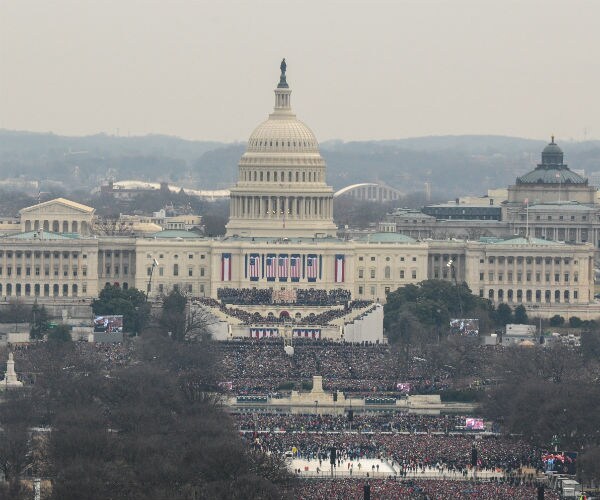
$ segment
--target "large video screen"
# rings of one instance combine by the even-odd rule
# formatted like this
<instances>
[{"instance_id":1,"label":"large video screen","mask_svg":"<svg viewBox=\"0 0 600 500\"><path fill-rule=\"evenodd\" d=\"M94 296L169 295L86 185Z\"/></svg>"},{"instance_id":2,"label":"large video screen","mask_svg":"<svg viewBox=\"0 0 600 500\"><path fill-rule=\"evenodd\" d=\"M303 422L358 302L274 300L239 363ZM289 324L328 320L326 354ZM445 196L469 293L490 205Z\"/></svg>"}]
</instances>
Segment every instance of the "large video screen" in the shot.
<instances>
[{"instance_id":1,"label":"large video screen","mask_svg":"<svg viewBox=\"0 0 600 500\"><path fill-rule=\"evenodd\" d=\"M471 430L484 430L484 421L483 419L475 418L466 418L465 423L465 428Z\"/></svg>"},{"instance_id":2,"label":"large video screen","mask_svg":"<svg viewBox=\"0 0 600 500\"><path fill-rule=\"evenodd\" d=\"M453 334L458 335L475 336L479 335L479 319L471 318L459 318L455 319L450 319L450 332Z\"/></svg>"},{"instance_id":3,"label":"large video screen","mask_svg":"<svg viewBox=\"0 0 600 500\"><path fill-rule=\"evenodd\" d=\"M98 333L102 332L111 333L123 333L123 315L106 315L104 316L96 316L94 319L94 332Z\"/></svg>"},{"instance_id":4,"label":"large video screen","mask_svg":"<svg viewBox=\"0 0 600 500\"><path fill-rule=\"evenodd\" d=\"M554 472L562 474L566 474L575 475L576 473L577 452L562 452L549 452L542 455L542 460L545 466L545 470L548 472Z\"/></svg>"}]
</instances>

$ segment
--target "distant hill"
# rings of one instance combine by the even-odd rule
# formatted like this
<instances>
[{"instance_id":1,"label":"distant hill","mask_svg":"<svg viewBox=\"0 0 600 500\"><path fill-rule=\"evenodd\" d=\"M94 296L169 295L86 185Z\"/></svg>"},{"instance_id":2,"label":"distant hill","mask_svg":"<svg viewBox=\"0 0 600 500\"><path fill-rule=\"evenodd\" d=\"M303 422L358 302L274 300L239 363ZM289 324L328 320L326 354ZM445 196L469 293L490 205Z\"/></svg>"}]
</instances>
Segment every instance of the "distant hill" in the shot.
<instances>
[{"instance_id":1,"label":"distant hill","mask_svg":"<svg viewBox=\"0 0 600 500\"><path fill-rule=\"evenodd\" d=\"M69 137L46 134L0 130L0 176L5 179L38 180L54 185L59 182L66 191L77 189L92 189L109 178L175 182L186 187L210 189L228 187L236 181L238 163L246 144L208 141L191 141L169 136L116 137L103 134L83 137ZM482 194L489 188L504 187L536 165L546 142L513 137L465 135L408 138L396 140L352 142L328 141L321 144L321 151L328 164L327 180L337 189L358 182L382 181L405 192L422 191L425 182L430 182L434 193L449 199L460 194ZM588 173L600 171L600 141L571 143L558 141L571 168L583 169Z\"/></svg>"}]
</instances>

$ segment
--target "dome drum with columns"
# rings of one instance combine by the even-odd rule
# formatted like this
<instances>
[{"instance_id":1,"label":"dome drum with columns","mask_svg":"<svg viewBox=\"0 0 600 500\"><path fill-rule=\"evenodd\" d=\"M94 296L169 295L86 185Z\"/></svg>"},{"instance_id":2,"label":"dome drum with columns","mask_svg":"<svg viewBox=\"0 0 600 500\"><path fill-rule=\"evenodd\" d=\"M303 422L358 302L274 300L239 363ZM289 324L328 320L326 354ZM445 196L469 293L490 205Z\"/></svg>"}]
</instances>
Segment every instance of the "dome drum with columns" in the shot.
<instances>
[{"instance_id":1,"label":"dome drum with columns","mask_svg":"<svg viewBox=\"0 0 600 500\"><path fill-rule=\"evenodd\" d=\"M320 237L335 236L336 227L333 221L333 189L325 183L325 161L320 155L316 138L310 129L295 116L291 109L291 92L286 80L286 64L282 60L280 81L275 91L275 107L269 118L255 129L248 142L247 149L239 162L239 177L235 187L231 189L230 221L227 225L227 236L278 237Z\"/></svg>"}]
</instances>

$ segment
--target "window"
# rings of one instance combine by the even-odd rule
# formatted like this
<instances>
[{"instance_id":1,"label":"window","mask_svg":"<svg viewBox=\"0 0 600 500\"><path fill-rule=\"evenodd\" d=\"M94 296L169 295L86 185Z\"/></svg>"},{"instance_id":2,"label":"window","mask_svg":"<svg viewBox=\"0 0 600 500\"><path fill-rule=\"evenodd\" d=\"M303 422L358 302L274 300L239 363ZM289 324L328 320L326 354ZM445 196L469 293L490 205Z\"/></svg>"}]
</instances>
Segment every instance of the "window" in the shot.
<instances>
[{"instance_id":1,"label":"window","mask_svg":"<svg viewBox=\"0 0 600 500\"><path fill-rule=\"evenodd\" d=\"M31 274L31 269L30 267L26 267L26 276L30 276Z\"/></svg>"},{"instance_id":2,"label":"window","mask_svg":"<svg viewBox=\"0 0 600 500\"><path fill-rule=\"evenodd\" d=\"M493 281L494 279L494 274L493 272L489 272L488 275L488 279L489 281Z\"/></svg>"},{"instance_id":3,"label":"window","mask_svg":"<svg viewBox=\"0 0 600 500\"><path fill-rule=\"evenodd\" d=\"M376 273L375 269L371 269L370 271L370 275L371 279L374 279L376 277Z\"/></svg>"},{"instance_id":4,"label":"window","mask_svg":"<svg viewBox=\"0 0 600 500\"><path fill-rule=\"evenodd\" d=\"M188 258L191 259L193 259L193 254L188 254Z\"/></svg>"},{"instance_id":5,"label":"window","mask_svg":"<svg viewBox=\"0 0 600 500\"><path fill-rule=\"evenodd\" d=\"M370 259L371 261L375 261L376 259L373 255Z\"/></svg>"},{"instance_id":6,"label":"window","mask_svg":"<svg viewBox=\"0 0 600 500\"><path fill-rule=\"evenodd\" d=\"M485 273L481 272L480 271L479 276L480 281L483 281L484 279L484 274Z\"/></svg>"},{"instance_id":7,"label":"window","mask_svg":"<svg viewBox=\"0 0 600 500\"><path fill-rule=\"evenodd\" d=\"M388 295L390 292L391 291L389 286L386 286L384 289L385 294Z\"/></svg>"},{"instance_id":8,"label":"window","mask_svg":"<svg viewBox=\"0 0 600 500\"><path fill-rule=\"evenodd\" d=\"M523 273L519 272L517 274L517 282L522 282L522 274Z\"/></svg>"},{"instance_id":9,"label":"window","mask_svg":"<svg viewBox=\"0 0 600 500\"><path fill-rule=\"evenodd\" d=\"M205 276L205 269L206 268L202 267L200 269L200 275L201 277Z\"/></svg>"},{"instance_id":10,"label":"window","mask_svg":"<svg viewBox=\"0 0 600 500\"><path fill-rule=\"evenodd\" d=\"M416 270L413 270L411 273L411 275L412 279L416 279L417 278L417 274Z\"/></svg>"},{"instance_id":11,"label":"window","mask_svg":"<svg viewBox=\"0 0 600 500\"><path fill-rule=\"evenodd\" d=\"M405 272L404 270L400 270L400 279L404 279L405 277Z\"/></svg>"},{"instance_id":12,"label":"window","mask_svg":"<svg viewBox=\"0 0 600 500\"><path fill-rule=\"evenodd\" d=\"M498 281L501 282L503 281L503 273L498 273Z\"/></svg>"},{"instance_id":13,"label":"window","mask_svg":"<svg viewBox=\"0 0 600 500\"><path fill-rule=\"evenodd\" d=\"M18 266L16 268L16 275L19 276L21 275L21 268L22 267Z\"/></svg>"},{"instance_id":14,"label":"window","mask_svg":"<svg viewBox=\"0 0 600 500\"><path fill-rule=\"evenodd\" d=\"M159 267L159 276L163 276L164 274L164 269L163 267Z\"/></svg>"},{"instance_id":15,"label":"window","mask_svg":"<svg viewBox=\"0 0 600 500\"><path fill-rule=\"evenodd\" d=\"M530 282L532 277L532 276L531 272L527 272L526 275L526 281Z\"/></svg>"},{"instance_id":16,"label":"window","mask_svg":"<svg viewBox=\"0 0 600 500\"><path fill-rule=\"evenodd\" d=\"M545 282L548 283L550 282L550 273L548 272L546 273L545 274Z\"/></svg>"},{"instance_id":17,"label":"window","mask_svg":"<svg viewBox=\"0 0 600 500\"><path fill-rule=\"evenodd\" d=\"M359 295L363 295L364 292L363 287L364 286L360 286L359 285L358 290Z\"/></svg>"},{"instance_id":18,"label":"window","mask_svg":"<svg viewBox=\"0 0 600 500\"><path fill-rule=\"evenodd\" d=\"M560 275L559 273L555 273L554 276L554 280L555 282L559 282L560 280Z\"/></svg>"},{"instance_id":19,"label":"window","mask_svg":"<svg viewBox=\"0 0 600 500\"><path fill-rule=\"evenodd\" d=\"M391 275L391 270L389 266L386 266L384 270L384 278L386 279L390 279Z\"/></svg>"},{"instance_id":20,"label":"window","mask_svg":"<svg viewBox=\"0 0 600 500\"><path fill-rule=\"evenodd\" d=\"M82 269L82 274L84 277L87 276L87 267L84 266Z\"/></svg>"},{"instance_id":21,"label":"window","mask_svg":"<svg viewBox=\"0 0 600 500\"><path fill-rule=\"evenodd\" d=\"M188 275L189 277L193 276L193 268L188 268Z\"/></svg>"},{"instance_id":22,"label":"window","mask_svg":"<svg viewBox=\"0 0 600 500\"><path fill-rule=\"evenodd\" d=\"M415 263L417 259L414 255L412 258L413 263L414 261Z\"/></svg>"},{"instance_id":23,"label":"window","mask_svg":"<svg viewBox=\"0 0 600 500\"><path fill-rule=\"evenodd\" d=\"M512 282L513 280L513 274L512 272L508 272L507 274L507 278L509 282Z\"/></svg>"},{"instance_id":24,"label":"window","mask_svg":"<svg viewBox=\"0 0 600 500\"><path fill-rule=\"evenodd\" d=\"M358 277L360 278L364 278L364 268L363 270L362 268L358 270Z\"/></svg>"},{"instance_id":25,"label":"window","mask_svg":"<svg viewBox=\"0 0 600 500\"><path fill-rule=\"evenodd\" d=\"M87 285L88 284L84 283L82 285L82 293L87 293Z\"/></svg>"},{"instance_id":26,"label":"window","mask_svg":"<svg viewBox=\"0 0 600 500\"><path fill-rule=\"evenodd\" d=\"M173 267L173 276L178 276L179 271L178 264L174 264Z\"/></svg>"},{"instance_id":27,"label":"window","mask_svg":"<svg viewBox=\"0 0 600 500\"><path fill-rule=\"evenodd\" d=\"M152 267L147 267L147 276L151 276L152 274Z\"/></svg>"},{"instance_id":28,"label":"window","mask_svg":"<svg viewBox=\"0 0 600 500\"><path fill-rule=\"evenodd\" d=\"M564 273L564 282L569 282L569 273Z\"/></svg>"},{"instance_id":29,"label":"window","mask_svg":"<svg viewBox=\"0 0 600 500\"><path fill-rule=\"evenodd\" d=\"M536 275L536 282L539 282L537 283L541 282L541 273L537 272Z\"/></svg>"},{"instance_id":30,"label":"window","mask_svg":"<svg viewBox=\"0 0 600 500\"><path fill-rule=\"evenodd\" d=\"M405 258L404 257L400 257L400 261L403 262L404 262Z\"/></svg>"},{"instance_id":31,"label":"window","mask_svg":"<svg viewBox=\"0 0 600 500\"><path fill-rule=\"evenodd\" d=\"M370 287L370 294L371 296L375 296L376 292L376 290L374 286Z\"/></svg>"}]
</instances>

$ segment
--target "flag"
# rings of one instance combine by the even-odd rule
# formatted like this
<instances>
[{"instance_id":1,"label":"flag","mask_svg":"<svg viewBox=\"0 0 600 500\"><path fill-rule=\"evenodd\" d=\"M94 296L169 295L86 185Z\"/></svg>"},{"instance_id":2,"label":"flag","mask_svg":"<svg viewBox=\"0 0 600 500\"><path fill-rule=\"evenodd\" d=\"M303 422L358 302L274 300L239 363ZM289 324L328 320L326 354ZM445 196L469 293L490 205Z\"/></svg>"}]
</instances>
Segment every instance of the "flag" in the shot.
<instances>
[{"instance_id":1,"label":"flag","mask_svg":"<svg viewBox=\"0 0 600 500\"><path fill-rule=\"evenodd\" d=\"M306 267L306 273L308 280L312 282L316 281L318 273L318 261L316 255L311 254L307 256Z\"/></svg>"},{"instance_id":2,"label":"flag","mask_svg":"<svg viewBox=\"0 0 600 500\"><path fill-rule=\"evenodd\" d=\"M260 274L260 260L258 254L250 254L249 263L249 275L251 281L258 281Z\"/></svg>"},{"instance_id":3,"label":"flag","mask_svg":"<svg viewBox=\"0 0 600 500\"><path fill-rule=\"evenodd\" d=\"M222 256L221 268L222 274L221 281L231 281L231 273L232 267L231 262L232 258L230 253L223 253Z\"/></svg>"},{"instance_id":4,"label":"flag","mask_svg":"<svg viewBox=\"0 0 600 500\"><path fill-rule=\"evenodd\" d=\"M288 275L288 255L286 254L280 254L278 260L278 273L279 281L287 281Z\"/></svg>"},{"instance_id":5,"label":"flag","mask_svg":"<svg viewBox=\"0 0 600 500\"><path fill-rule=\"evenodd\" d=\"M290 273L291 281L295 282L299 281L300 277L301 267L300 255L294 253L290 258Z\"/></svg>"},{"instance_id":6,"label":"flag","mask_svg":"<svg viewBox=\"0 0 600 500\"><path fill-rule=\"evenodd\" d=\"M341 283L345 281L345 256L340 254L335 256L335 283Z\"/></svg>"},{"instance_id":7,"label":"flag","mask_svg":"<svg viewBox=\"0 0 600 500\"><path fill-rule=\"evenodd\" d=\"M265 268L267 281L274 281L276 276L276 255L274 254L267 254L266 263Z\"/></svg>"}]
</instances>

